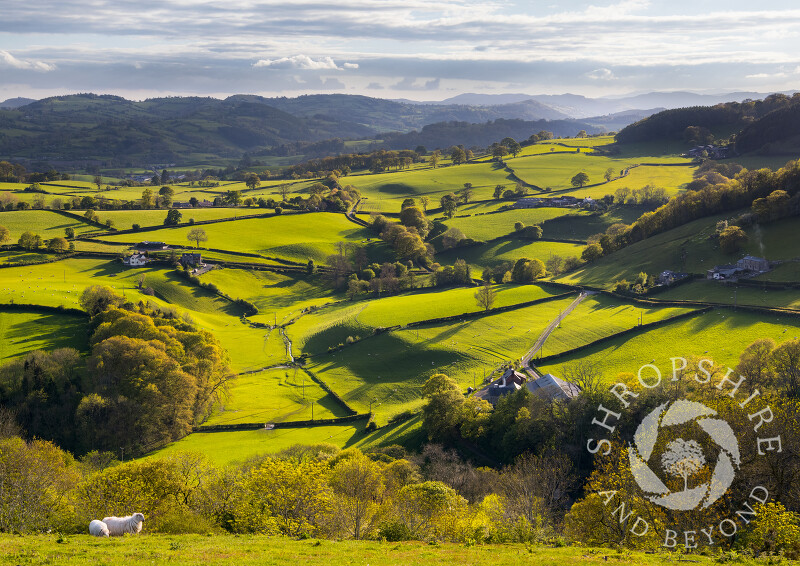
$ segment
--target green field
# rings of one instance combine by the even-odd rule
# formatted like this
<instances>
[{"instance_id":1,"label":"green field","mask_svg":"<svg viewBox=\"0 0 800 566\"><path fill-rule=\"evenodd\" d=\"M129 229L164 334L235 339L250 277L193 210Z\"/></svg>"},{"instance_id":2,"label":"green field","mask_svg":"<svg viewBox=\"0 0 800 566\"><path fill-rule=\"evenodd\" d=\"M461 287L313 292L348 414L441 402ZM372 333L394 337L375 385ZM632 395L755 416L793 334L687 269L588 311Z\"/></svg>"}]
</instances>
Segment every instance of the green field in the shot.
<instances>
[{"instance_id":1,"label":"green field","mask_svg":"<svg viewBox=\"0 0 800 566\"><path fill-rule=\"evenodd\" d=\"M544 566L559 566L578 563L585 564L656 565L673 564L677 561L689 561L701 564L715 564L723 561L723 554L701 555L692 553L688 559L677 553L653 553L574 546L553 547L523 544L502 544L472 545L448 543L401 542L317 540L298 540L282 537L251 535L170 535L148 534L146 521L141 536L98 539L87 535L68 535L50 534L19 536L8 534L0 534L0 564L117 565L121 563L173 564L177 566L204 564L279 565L293 566L302 563L320 565L365 564L383 566L432 565L451 564L488 566L534 564ZM761 559L745 558L736 553L735 563L744 565L767 564Z\"/></svg>"},{"instance_id":2,"label":"green field","mask_svg":"<svg viewBox=\"0 0 800 566\"><path fill-rule=\"evenodd\" d=\"M70 227L78 234L90 233L98 230L97 228L79 220L70 218L48 210L28 210L22 211L0 212L0 226L6 227L10 232L11 242L16 243L22 233L26 231L31 231L45 239L57 237L65 237L65 230Z\"/></svg>"},{"instance_id":3,"label":"green field","mask_svg":"<svg viewBox=\"0 0 800 566\"><path fill-rule=\"evenodd\" d=\"M278 452L296 444L308 444L329 443L342 448L352 445L363 436L365 421L356 422L338 426L319 426L300 428L278 428L270 430L261 430L226 432L196 432L153 453L152 457L161 457L180 452L201 452L209 457L211 461L217 464L227 464L233 462L240 462L258 454Z\"/></svg>"},{"instance_id":4,"label":"green field","mask_svg":"<svg viewBox=\"0 0 800 566\"><path fill-rule=\"evenodd\" d=\"M416 292L377 299L340 303L303 316L285 329L299 350L314 354L326 352L327 348L344 342L348 336L368 336L378 327L386 327L480 311L474 297L475 289L465 288L422 290ZM561 293L555 289L534 285L495 285L496 295L495 307L501 307L544 298Z\"/></svg>"},{"instance_id":5,"label":"green field","mask_svg":"<svg viewBox=\"0 0 800 566\"><path fill-rule=\"evenodd\" d=\"M421 408L420 387L431 374L442 372L455 379L464 388L479 385L483 379L503 363L520 358L532 347L543 330L576 298L572 296L500 313L446 323L436 323L384 333L361 341L335 352L312 357L310 368L319 375L350 404L359 411L374 409L381 424L394 413ZM686 311L683 309L632 306L615 299L590 297L568 316L546 342L545 354L573 348L636 325L641 315L646 322L667 318Z\"/></svg>"},{"instance_id":6,"label":"green field","mask_svg":"<svg viewBox=\"0 0 800 566\"><path fill-rule=\"evenodd\" d=\"M202 227L209 239L201 247L274 256L304 262L311 258L316 262L323 262L327 256L335 253L336 242L364 243L373 234L347 220L343 214L323 213L304 214L279 216L269 218L249 219L206 225ZM141 239L165 242L172 245L194 247L186 237L192 227L178 227L147 232ZM139 241L134 234L122 234L103 237L107 241L126 242Z\"/></svg>"},{"instance_id":7,"label":"green field","mask_svg":"<svg viewBox=\"0 0 800 566\"><path fill-rule=\"evenodd\" d=\"M295 368L281 368L238 376L231 385L229 397L217 411L203 424L213 425L262 422L279 422L301 420L311 420L313 403L314 418L323 419L347 416L347 412L326 392L302 371Z\"/></svg>"},{"instance_id":8,"label":"green field","mask_svg":"<svg viewBox=\"0 0 800 566\"><path fill-rule=\"evenodd\" d=\"M0 362L4 362L10 359L34 350L50 350L67 347L85 351L88 347L89 319L76 315L0 310Z\"/></svg>"},{"instance_id":9,"label":"green field","mask_svg":"<svg viewBox=\"0 0 800 566\"><path fill-rule=\"evenodd\" d=\"M168 212L165 208L156 210L131 210L97 211L101 222L110 219L114 222L114 227L120 230L131 229L133 224L138 224L143 227L163 225ZM182 216L180 222L186 223L193 219L199 221L226 219L232 219L258 215L272 212L272 209L253 208L200 208L178 209Z\"/></svg>"},{"instance_id":10,"label":"green field","mask_svg":"<svg viewBox=\"0 0 800 566\"><path fill-rule=\"evenodd\" d=\"M334 299L334 293L319 276L313 278L275 272L228 268L212 270L202 276L202 281L215 284L221 291L236 299L242 298L254 304L258 309L260 314L250 318L252 320L269 324L280 324L297 315L304 308L329 302Z\"/></svg>"},{"instance_id":11,"label":"green field","mask_svg":"<svg viewBox=\"0 0 800 566\"><path fill-rule=\"evenodd\" d=\"M526 182L544 189L548 187L554 191L573 190L570 179L578 173L583 172L589 176L589 184L605 183L604 174L608 168L614 169L614 177L621 175L622 170L641 162L637 159L601 156L580 152L581 153L556 153L513 158L508 160L508 164L515 174ZM631 170L631 175L622 180L634 183L633 172L639 169L643 170L650 183L661 186L664 180L663 175L668 175L667 179L672 179L673 174L669 170L685 170L692 171L690 167L638 167ZM647 163L689 163L686 159L675 157L652 157ZM673 182L664 187L678 189ZM612 187L611 182L603 186ZM659 172L665 168L668 172ZM690 172L688 181L692 179Z\"/></svg>"},{"instance_id":12,"label":"green field","mask_svg":"<svg viewBox=\"0 0 800 566\"><path fill-rule=\"evenodd\" d=\"M485 241L514 233L514 226L516 222L521 222L527 226L538 224L557 218L568 216L571 220L585 214L581 212L563 208L537 208L533 209L518 209L486 215L463 217L455 217L445 222L446 226L460 229L466 237L478 240ZM543 237L552 237L548 234ZM461 208L457 213L462 213Z\"/></svg>"},{"instance_id":13,"label":"green field","mask_svg":"<svg viewBox=\"0 0 800 566\"><path fill-rule=\"evenodd\" d=\"M473 200L491 199L495 186L499 184L513 188L515 184L508 176L508 172L493 163L471 163L463 165L433 168L429 167L397 171L388 173L353 175L347 177L346 182L353 185L365 196L372 200L381 201L381 211L392 212L399 212L402 200L408 197L428 196L431 201L431 207L438 206L440 197L447 193L454 192L462 188L465 182L473 183Z\"/></svg>"},{"instance_id":14,"label":"green field","mask_svg":"<svg viewBox=\"0 0 800 566\"><path fill-rule=\"evenodd\" d=\"M544 238L580 240L585 240L591 236L605 231L610 226L617 223L630 224L640 217L647 209L640 206L613 207L605 213L572 213L554 218L546 221L542 224Z\"/></svg>"},{"instance_id":15,"label":"green field","mask_svg":"<svg viewBox=\"0 0 800 566\"><path fill-rule=\"evenodd\" d=\"M770 307L800 309L800 294L797 289L763 289L741 286L729 286L717 281L703 279L680 285L657 295L657 300L693 300L735 305L749 305L761 307Z\"/></svg>"},{"instance_id":16,"label":"green field","mask_svg":"<svg viewBox=\"0 0 800 566\"><path fill-rule=\"evenodd\" d=\"M476 246L452 249L436 255L436 259L443 264L452 264L458 259L463 259L477 271L473 275L478 278L482 269L486 267L491 267L504 262L514 262L520 258L537 259L545 261L552 255L559 255L566 258L571 257L579 257L585 245L581 244L543 241L530 241L519 239L504 239Z\"/></svg>"},{"instance_id":17,"label":"green field","mask_svg":"<svg viewBox=\"0 0 800 566\"><path fill-rule=\"evenodd\" d=\"M734 367L742 350L756 339L764 337L771 337L778 343L800 336L800 319L792 316L767 315L724 308L716 310L684 320L677 321L633 335L628 335L543 365L540 371L563 375L562 366L580 360L586 360L596 365L607 383L613 383L620 372L636 372L639 367L652 361L664 371L669 367L669 357L680 357L704 356L712 358L716 364Z\"/></svg>"}]
</instances>

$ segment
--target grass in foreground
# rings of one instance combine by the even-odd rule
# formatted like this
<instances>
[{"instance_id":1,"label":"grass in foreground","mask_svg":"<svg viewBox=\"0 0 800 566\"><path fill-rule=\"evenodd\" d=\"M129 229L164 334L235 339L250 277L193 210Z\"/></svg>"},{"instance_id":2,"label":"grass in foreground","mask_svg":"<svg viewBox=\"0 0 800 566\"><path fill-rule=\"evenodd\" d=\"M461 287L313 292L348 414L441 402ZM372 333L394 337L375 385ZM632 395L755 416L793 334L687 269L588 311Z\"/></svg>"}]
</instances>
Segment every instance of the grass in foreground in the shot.
<instances>
[{"instance_id":1,"label":"grass in foreground","mask_svg":"<svg viewBox=\"0 0 800 566\"><path fill-rule=\"evenodd\" d=\"M147 534L145 521L145 534L120 538L100 539L85 535L62 536L57 534L22 536L0 535L0 564L117 565L121 563L191 565L235 564L240 565L294 565L301 563L325 565L358 564L390 566L458 564L487 566L498 565L529 565L558 566L577 563L586 564L660 565L688 559L677 553L646 554L642 552L569 546L559 548L518 544L467 545L448 543L430 545L420 542L405 542L302 540L254 535L165 535ZM719 551L710 556L691 555L690 562L702 564L718 563ZM768 562L738 557L736 564L763 564Z\"/></svg>"}]
</instances>

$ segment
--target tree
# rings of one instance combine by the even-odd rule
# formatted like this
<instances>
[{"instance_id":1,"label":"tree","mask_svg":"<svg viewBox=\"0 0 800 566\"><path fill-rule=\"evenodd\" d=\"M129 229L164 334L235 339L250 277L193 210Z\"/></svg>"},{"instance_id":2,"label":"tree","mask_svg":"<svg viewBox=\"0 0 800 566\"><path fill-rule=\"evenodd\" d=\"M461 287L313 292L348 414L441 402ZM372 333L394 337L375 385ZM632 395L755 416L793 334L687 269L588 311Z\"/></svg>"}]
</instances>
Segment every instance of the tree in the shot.
<instances>
[{"instance_id":1,"label":"tree","mask_svg":"<svg viewBox=\"0 0 800 566\"><path fill-rule=\"evenodd\" d=\"M719 235L719 241L720 249L725 253L731 254L739 251L743 243L747 241L748 238L746 233L742 229L737 226L729 226L722 231Z\"/></svg>"},{"instance_id":2,"label":"tree","mask_svg":"<svg viewBox=\"0 0 800 566\"><path fill-rule=\"evenodd\" d=\"M608 167L604 173L604 177L607 182L609 182L613 179L615 171L615 169L611 167Z\"/></svg>"},{"instance_id":3,"label":"tree","mask_svg":"<svg viewBox=\"0 0 800 566\"><path fill-rule=\"evenodd\" d=\"M62 253L66 252L69 248L69 242L65 238L61 237L56 237L49 240L48 245L48 250L57 253Z\"/></svg>"},{"instance_id":4,"label":"tree","mask_svg":"<svg viewBox=\"0 0 800 566\"><path fill-rule=\"evenodd\" d=\"M165 168L160 175L160 180L162 184L165 184L169 182L170 178L168 171Z\"/></svg>"},{"instance_id":5,"label":"tree","mask_svg":"<svg viewBox=\"0 0 800 566\"><path fill-rule=\"evenodd\" d=\"M244 174L244 181L247 187L252 190L260 186L261 182L259 176L253 172L249 172Z\"/></svg>"},{"instance_id":6,"label":"tree","mask_svg":"<svg viewBox=\"0 0 800 566\"><path fill-rule=\"evenodd\" d=\"M65 228L65 234L66 238L72 239L75 237L75 233L74 228L70 227L66 227L68 228Z\"/></svg>"},{"instance_id":7,"label":"tree","mask_svg":"<svg viewBox=\"0 0 800 566\"><path fill-rule=\"evenodd\" d=\"M193 207L197 207L198 203L199 205L199 200L195 197L190 197L189 202L189 204Z\"/></svg>"},{"instance_id":8,"label":"tree","mask_svg":"<svg viewBox=\"0 0 800 566\"><path fill-rule=\"evenodd\" d=\"M448 218L452 218L454 215L457 208L458 204L456 197L453 193L445 195L440 198L440 204L444 214Z\"/></svg>"},{"instance_id":9,"label":"tree","mask_svg":"<svg viewBox=\"0 0 800 566\"><path fill-rule=\"evenodd\" d=\"M500 160L508 154L509 152L508 148L504 145L497 145L493 147L492 152L492 156Z\"/></svg>"},{"instance_id":10,"label":"tree","mask_svg":"<svg viewBox=\"0 0 800 566\"><path fill-rule=\"evenodd\" d=\"M603 249L601 245L596 243L586 246L582 252L581 257L584 261L593 262L603 256Z\"/></svg>"},{"instance_id":11,"label":"tree","mask_svg":"<svg viewBox=\"0 0 800 566\"><path fill-rule=\"evenodd\" d=\"M291 187L289 183L284 183L280 185L279 184L278 191L282 200L282 202L286 202L287 198L291 191Z\"/></svg>"},{"instance_id":12,"label":"tree","mask_svg":"<svg viewBox=\"0 0 800 566\"><path fill-rule=\"evenodd\" d=\"M583 187L587 182L588 184L589 179L588 175L584 172L580 172L571 178L571 185L574 187L579 188Z\"/></svg>"},{"instance_id":13,"label":"tree","mask_svg":"<svg viewBox=\"0 0 800 566\"><path fill-rule=\"evenodd\" d=\"M161 196L161 200L162 204L166 207L170 206L172 202L174 194L174 189L169 186L162 186L159 190L159 195Z\"/></svg>"},{"instance_id":14,"label":"tree","mask_svg":"<svg viewBox=\"0 0 800 566\"><path fill-rule=\"evenodd\" d=\"M187 239L196 243L196 248L199 248L200 242L206 242L208 239L206 232L201 228L192 228L187 235Z\"/></svg>"},{"instance_id":15,"label":"tree","mask_svg":"<svg viewBox=\"0 0 800 566\"><path fill-rule=\"evenodd\" d=\"M30 231L25 231L18 240L18 245L26 250L30 250L38 248L41 243L41 237L37 235Z\"/></svg>"},{"instance_id":16,"label":"tree","mask_svg":"<svg viewBox=\"0 0 800 566\"><path fill-rule=\"evenodd\" d=\"M473 194L473 188L472 183L465 182L462 189L459 191L459 195L461 198L464 204L468 204Z\"/></svg>"},{"instance_id":17,"label":"tree","mask_svg":"<svg viewBox=\"0 0 800 566\"><path fill-rule=\"evenodd\" d=\"M430 154L429 162L433 168L437 168L439 163L441 159L441 153L439 149L433 151L431 155Z\"/></svg>"},{"instance_id":18,"label":"tree","mask_svg":"<svg viewBox=\"0 0 800 566\"><path fill-rule=\"evenodd\" d=\"M9 229L4 226L0 226L0 244L10 240L10 233Z\"/></svg>"},{"instance_id":19,"label":"tree","mask_svg":"<svg viewBox=\"0 0 800 566\"><path fill-rule=\"evenodd\" d=\"M238 206L241 202L242 198L241 196L241 192L236 190L229 190L224 193L223 198L223 202L228 205L233 206Z\"/></svg>"},{"instance_id":20,"label":"tree","mask_svg":"<svg viewBox=\"0 0 800 566\"><path fill-rule=\"evenodd\" d=\"M461 148L456 146L452 149L451 154L451 160L454 165L458 165L463 164L466 160L466 152Z\"/></svg>"},{"instance_id":21,"label":"tree","mask_svg":"<svg viewBox=\"0 0 800 566\"><path fill-rule=\"evenodd\" d=\"M545 263L547 271L553 275L557 275L561 273L562 265L564 260L562 256L555 254L547 259Z\"/></svg>"},{"instance_id":22,"label":"tree","mask_svg":"<svg viewBox=\"0 0 800 566\"><path fill-rule=\"evenodd\" d=\"M360 452L359 451L334 465L331 471L329 483L333 491L334 497L332 502L338 522L344 530L352 535L354 539L358 540L369 534L373 529L378 516L379 507L378 502L383 490L383 483L379 466Z\"/></svg>"},{"instance_id":23,"label":"tree","mask_svg":"<svg viewBox=\"0 0 800 566\"><path fill-rule=\"evenodd\" d=\"M423 410L423 426L427 432L429 440L448 440L454 438L457 434L461 413L460 409L464 401L464 396L457 383L446 375L439 373L430 377L423 386L423 395L428 401Z\"/></svg>"},{"instance_id":24,"label":"tree","mask_svg":"<svg viewBox=\"0 0 800 566\"><path fill-rule=\"evenodd\" d=\"M546 273L545 265L541 260L537 259L520 258L515 263L511 271L511 276L513 281L523 283L531 282L545 275Z\"/></svg>"},{"instance_id":25,"label":"tree","mask_svg":"<svg viewBox=\"0 0 800 566\"><path fill-rule=\"evenodd\" d=\"M424 213L427 213L427 207L430 201L429 197L424 195L420 198L420 203L422 204Z\"/></svg>"},{"instance_id":26,"label":"tree","mask_svg":"<svg viewBox=\"0 0 800 566\"><path fill-rule=\"evenodd\" d=\"M476 299L478 306L487 311L491 309L496 299L496 294L491 284L491 280L487 278L488 279L484 279L483 285L474 295Z\"/></svg>"},{"instance_id":27,"label":"tree","mask_svg":"<svg viewBox=\"0 0 800 566\"><path fill-rule=\"evenodd\" d=\"M124 298L119 296L108 286L93 285L84 289L79 299L81 307L91 316L93 316L104 311L112 306L119 306L124 302Z\"/></svg>"},{"instance_id":28,"label":"tree","mask_svg":"<svg viewBox=\"0 0 800 566\"><path fill-rule=\"evenodd\" d=\"M631 194L631 190L627 187L619 187L615 192L615 198L616 202L620 205L624 205L626 202L629 195Z\"/></svg>"},{"instance_id":29,"label":"tree","mask_svg":"<svg viewBox=\"0 0 800 566\"><path fill-rule=\"evenodd\" d=\"M521 150L521 146L515 139L510 137L506 137L500 142L503 147L504 145L515 158Z\"/></svg>"},{"instance_id":30,"label":"tree","mask_svg":"<svg viewBox=\"0 0 800 566\"><path fill-rule=\"evenodd\" d=\"M97 186L97 190L100 191L102 183L103 183L102 177L100 175L96 175L93 180L93 183Z\"/></svg>"},{"instance_id":31,"label":"tree","mask_svg":"<svg viewBox=\"0 0 800 566\"><path fill-rule=\"evenodd\" d=\"M498 200L501 199L503 193L506 189L506 187L507 186L498 184L494 189L493 195L494 199Z\"/></svg>"},{"instance_id":32,"label":"tree","mask_svg":"<svg viewBox=\"0 0 800 566\"><path fill-rule=\"evenodd\" d=\"M141 200L141 204L142 208L148 209L153 206L153 192L150 188L146 188L142 193Z\"/></svg>"},{"instance_id":33,"label":"tree","mask_svg":"<svg viewBox=\"0 0 800 566\"><path fill-rule=\"evenodd\" d=\"M174 226L178 225L182 217L182 213L176 209L170 209L168 212L166 217L164 221L164 226Z\"/></svg>"}]
</instances>

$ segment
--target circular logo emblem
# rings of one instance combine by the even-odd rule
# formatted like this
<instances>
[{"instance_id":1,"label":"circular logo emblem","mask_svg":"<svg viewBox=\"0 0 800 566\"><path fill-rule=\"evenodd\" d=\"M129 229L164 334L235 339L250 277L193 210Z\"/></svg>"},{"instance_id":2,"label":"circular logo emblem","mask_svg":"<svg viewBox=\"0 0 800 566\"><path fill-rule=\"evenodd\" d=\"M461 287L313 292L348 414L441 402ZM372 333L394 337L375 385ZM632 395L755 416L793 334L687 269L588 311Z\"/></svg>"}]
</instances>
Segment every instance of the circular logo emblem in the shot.
<instances>
[{"instance_id":1,"label":"circular logo emblem","mask_svg":"<svg viewBox=\"0 0 800 566\"><path fill-rule=\"evenodd\" d=\"M700 403L681 399L657 407L643 419L636 431L633 444L628 449L632 473L637 483L653 503L674 510L686 511L699 508L707 508L723 495L733 482L736 470L740 465L739 445L735 435L728 423L717 417L716 411ZM659 436L666 428L680 425L695 425L706 433L718 450L710 481L689 488L689 479L707 465L703 447L694 439L675 438L661 447L660 458L654 456ZM683 479L683 491L671 491L652 469L659 464L665 473Z\"/></svg>"}]
</instances>

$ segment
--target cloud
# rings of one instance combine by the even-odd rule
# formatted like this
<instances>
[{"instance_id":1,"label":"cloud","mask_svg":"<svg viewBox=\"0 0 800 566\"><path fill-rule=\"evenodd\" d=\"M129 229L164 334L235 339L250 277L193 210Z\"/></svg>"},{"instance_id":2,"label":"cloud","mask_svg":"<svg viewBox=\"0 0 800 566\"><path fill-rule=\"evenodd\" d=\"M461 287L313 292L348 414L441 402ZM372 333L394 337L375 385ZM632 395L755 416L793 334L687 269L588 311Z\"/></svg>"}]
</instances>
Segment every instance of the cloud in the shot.
<instances>
[{"instance_id":1,"label":"cloud","mask_svg":"<svg viewBox=\"0 0 800 566\"><path fill-rule=\"evenodd\" d=\"M610 69L606 68L598 68L600 69L595 69L585 74L586 77L593 79L606 81L613 80L616 78L614 74Z\"/></svg>"},{"instance_id":2,"label":"cloud","mask_svg":"<svg viewBox=\"0 0 800 566\"><path fill-rule=\"evenodd\" d=\"M343 67L339 67L331 57L323 57L318 59L314 59L306 55L299 54L289 57L284 57L277 59L262 59L253 64L254 67L262 67L280 69L319 70L330 70L357 69L359 65L351 63L344 63Z\"/></svg>"},{"instance_id":3,"label":"cloud","mask_svg":"<svg viewBox=\"0 0 800 566\"><path fill-rule=\"evenodd\" d=\"M4 50L0 50L0 66L5 66L17 69L32 70L42 72L47 72L55 70L56 66L40 61L28 61L19 59L15 57L9 52Z\"/></svg>"},{"instance_id":4,"label":"cloud","mask_svg":"<svg viewBox=\"0 0 800 566\"><path fill-rule=\"evenodd\" d=\"M416 79L411 77L406 77L395 84L390 86L391 89L420 91L429 90L438 90L440 85L440 78L431 79L426 81L422 84L417 84Z\"/></svg>"},{"instance_id":5,"label":"cloud","mask_svg":"<svg viewBox=\"0 0 800 566\"><path fill-rule=\"evenodd\" d=\"M374 90L383 90L385 87L379 83L375 82L370 82L366 87L367 89Z\"/></svg>"}]
</instances>

